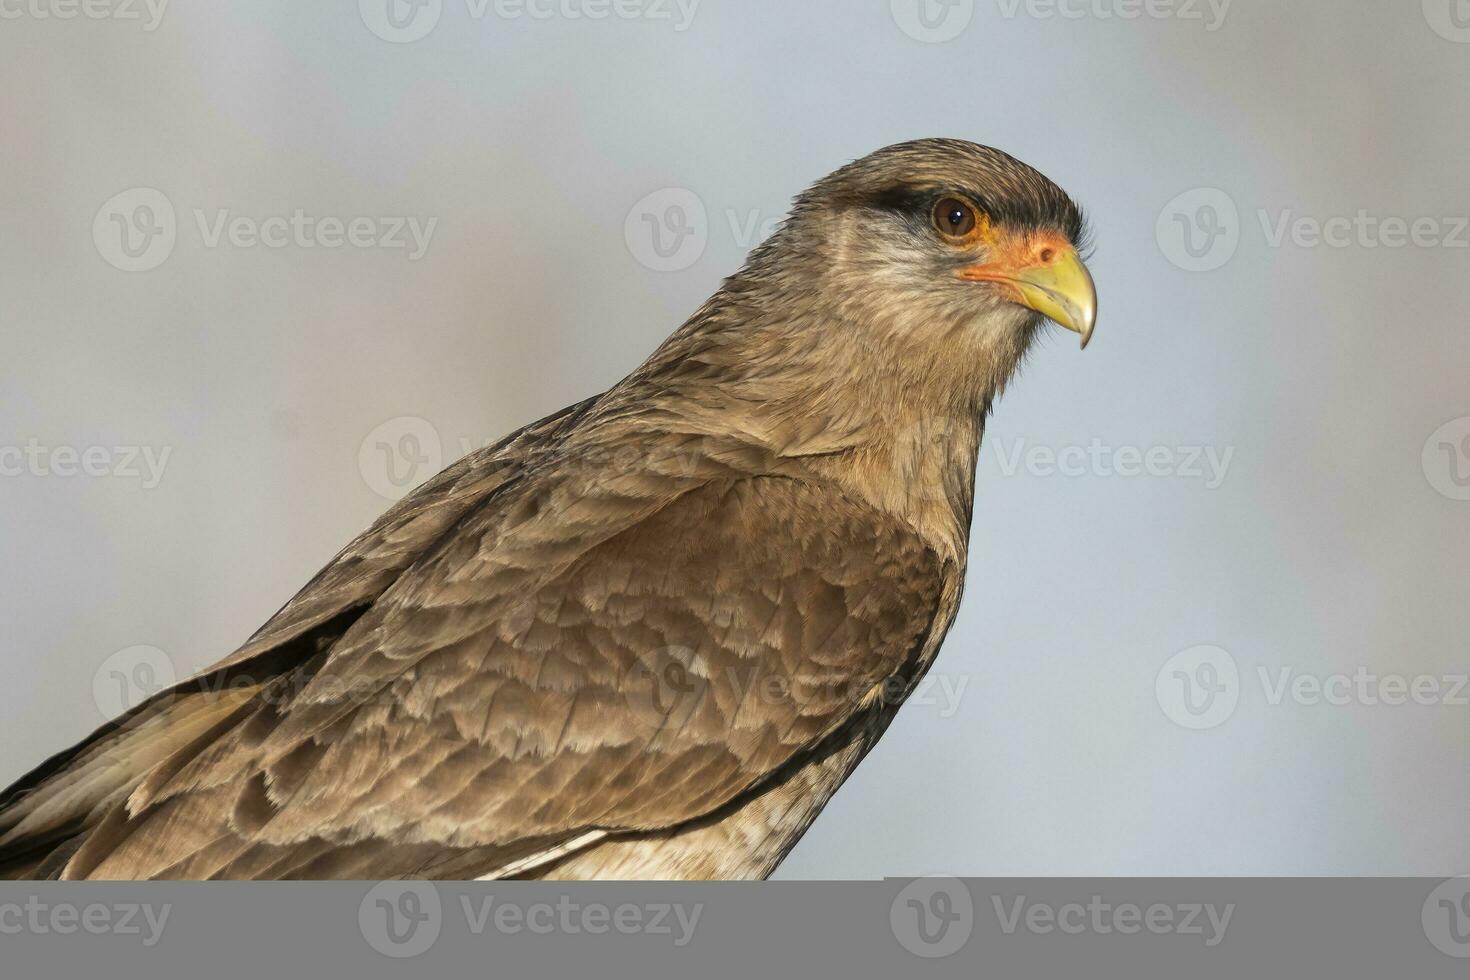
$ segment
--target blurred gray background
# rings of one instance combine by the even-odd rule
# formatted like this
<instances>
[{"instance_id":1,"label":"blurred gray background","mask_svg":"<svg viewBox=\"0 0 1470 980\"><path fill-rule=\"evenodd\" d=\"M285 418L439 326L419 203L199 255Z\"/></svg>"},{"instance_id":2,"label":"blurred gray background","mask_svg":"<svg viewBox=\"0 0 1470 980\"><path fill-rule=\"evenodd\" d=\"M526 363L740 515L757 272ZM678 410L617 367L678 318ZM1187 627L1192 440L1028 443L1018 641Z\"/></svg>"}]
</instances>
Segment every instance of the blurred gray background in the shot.
<instances>
[{"instance_id":1,"label":"blurred gray background","mask_svg":"<svg viewBox=\"0 0 1470 980\"><path fill-rule=\"evenodd\" d=\"M801 878L901 875L1454 874L1470 872L1470 601L1470 230L1470 3L1219 0L827 0L444 0L204 5L17 0L0 8L0 483L3 784L156 686L226 655L396 496L466 450L615 382L679 324L780 218L793 194L844 162L899 139L945 134L997 145L1037 165L1089 208L1103 315L1091 349L1056 331L997 408L982 454L968 595L923 703L911 704L779 872Z\"/></svg>"}]
</instances>

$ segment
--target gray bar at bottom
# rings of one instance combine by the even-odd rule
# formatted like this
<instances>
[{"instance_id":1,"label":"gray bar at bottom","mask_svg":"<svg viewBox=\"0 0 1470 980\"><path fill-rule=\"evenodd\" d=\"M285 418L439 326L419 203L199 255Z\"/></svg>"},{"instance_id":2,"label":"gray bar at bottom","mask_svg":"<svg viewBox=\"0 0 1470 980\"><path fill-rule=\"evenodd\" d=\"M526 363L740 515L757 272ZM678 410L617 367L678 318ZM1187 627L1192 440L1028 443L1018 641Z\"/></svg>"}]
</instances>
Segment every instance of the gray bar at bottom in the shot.
<instances>
[{"instance_id":1,"label":"gray bar at bottom","mask_svg":"<svg viewBox=\"0 0 1470 980\"><path fill-rule=\"evenodd\" d=\"M348 976L547 977L606 976L731 978L772 977L1037 977L1217 978L1296 976L1459 978L1470 976L1470 879L961 879L939 877L876 882L684 883L0 883L0 975L8 977L175 977Z\"/></svg>"}]
</instances>

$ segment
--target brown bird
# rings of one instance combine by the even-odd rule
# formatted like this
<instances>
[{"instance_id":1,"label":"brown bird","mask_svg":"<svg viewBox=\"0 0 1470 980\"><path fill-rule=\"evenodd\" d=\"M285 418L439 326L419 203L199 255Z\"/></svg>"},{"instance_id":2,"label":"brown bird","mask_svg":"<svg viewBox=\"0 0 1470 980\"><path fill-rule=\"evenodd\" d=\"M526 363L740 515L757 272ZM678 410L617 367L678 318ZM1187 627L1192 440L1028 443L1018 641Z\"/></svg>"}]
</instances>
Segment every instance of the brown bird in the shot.
<instances>
[{"instance_id":1,"label":"brown bird","mask_svg":"<svg viewBox=\"0 0 1470 980\"><path fill-rule=\"evenodd\" d=\"M761 878L774 869L878 738L933 661L959 605L967 559L975 467L985 418L1046 317L1090 339L1096 292L1080 257L1084 221L1076 204L1044 175L1002 152L966 142L929 139L888 147L838 170L800 196L783 227L634 373L608 391L531 425L442 471L362 533L233 655L127 713L25 776L0 798L0 871L12 878Z\"/></svg>"}]
</instances>

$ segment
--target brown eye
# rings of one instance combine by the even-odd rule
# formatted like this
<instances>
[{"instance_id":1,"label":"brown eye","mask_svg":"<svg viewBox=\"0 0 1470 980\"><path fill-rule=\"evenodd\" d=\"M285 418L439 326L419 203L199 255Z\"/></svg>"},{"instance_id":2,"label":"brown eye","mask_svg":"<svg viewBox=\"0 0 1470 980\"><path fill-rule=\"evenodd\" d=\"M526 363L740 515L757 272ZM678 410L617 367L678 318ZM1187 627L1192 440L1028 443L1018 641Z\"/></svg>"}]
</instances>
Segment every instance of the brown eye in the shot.
<instances>
[{"instance_id":1,"label":"brown eye","mask_svg":"<svg viewBox=\"0 0 1470 980\"><path fill-rule=\"evenodd\" d=\"M937 230L946 237L958 239L964 238L974 231L978 223L978 217L973 206L957 198L943 198L935 205L933 217Z\"/></svg>"}]
</instances>

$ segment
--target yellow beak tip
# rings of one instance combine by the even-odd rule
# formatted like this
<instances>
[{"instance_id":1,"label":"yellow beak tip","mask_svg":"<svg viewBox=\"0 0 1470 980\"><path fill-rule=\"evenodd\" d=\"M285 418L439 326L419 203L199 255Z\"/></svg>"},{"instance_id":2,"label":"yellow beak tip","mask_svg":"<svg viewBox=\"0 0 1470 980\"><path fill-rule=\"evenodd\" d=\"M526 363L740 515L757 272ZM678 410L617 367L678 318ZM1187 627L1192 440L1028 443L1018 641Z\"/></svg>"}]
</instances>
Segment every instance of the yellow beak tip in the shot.
<instances>
[{"instance_id":1,"label":"yellow beak tip","mask_svg":"<svg viewBox=\"0 0 1470 980\"><path fill-rule=\"evenodd\" d=\"M1096 325L1097 303L1096 289L1089 271L1074 250L1069 250L1047 265L1024 269L1015 281L1025 305L1080 335L1081 349L1085 350L1091 340Z\"/></svg>"}]
</instances>

